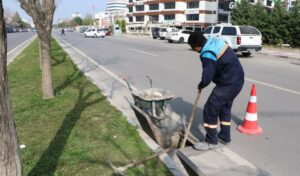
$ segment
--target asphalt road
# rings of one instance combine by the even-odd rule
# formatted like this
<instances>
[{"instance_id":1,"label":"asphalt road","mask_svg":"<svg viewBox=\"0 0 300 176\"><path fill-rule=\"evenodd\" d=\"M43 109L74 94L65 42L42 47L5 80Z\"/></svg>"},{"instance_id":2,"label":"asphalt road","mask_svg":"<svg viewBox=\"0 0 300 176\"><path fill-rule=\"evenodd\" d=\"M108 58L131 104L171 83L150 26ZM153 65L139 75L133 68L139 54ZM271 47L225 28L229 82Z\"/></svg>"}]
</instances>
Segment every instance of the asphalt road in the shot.
<instances>
[{"instance_id":1,"label":"asphalt road","mask_svg":"<svg viewBox=\"0 0 300 176\"><path fill-rule=\"evenodd\" d=\"M300 124L300 61L291 59L282 59L258 54L254 54L250 58L239 57L245 71L246 81L242 91L235 101L232 110L233 115L232 136L232 142L229 148L257 166L266 171L266 175L281 175L298 176L300 172L299 162L300 164L300 144L299 140L300 132L297 125ZM198 54L191 51L187 45L175 44L170 44L166 41L156 40L145 38L126 37L84 38L82 34L76 33L66 33L63 39L117 75L126 76L134 86L141 89L150 87L145 75L150 74L155 86L170 90L178 97L172 101L171 105L176 112L184 116L190 116L192 107L197 91L196 87L201 78L201 63L198 58ZM258 110L259 125L264 129L263 135L253 136L241 134L236 130L237 125L241 124L244 118L252 84L256 81L257 88ZM213 83L205 89L200 101L199 111L193 125L192 130L193 134L199 138L203 138L203 127L200 125L202 121L202 109L207 98L213 87Z\"/></svg>"},{"instance_id":2,"label":"asphalt road","mask_svg":"<svg viewBox=\"0 0 300 176\"><path fill-rule=\"evenodd\" d=\"M33 32L18 32L16 33L8 33L7 36L7 46L8 52L12 50L30 38L37 33Z\"/></svg>"}]
</instances>

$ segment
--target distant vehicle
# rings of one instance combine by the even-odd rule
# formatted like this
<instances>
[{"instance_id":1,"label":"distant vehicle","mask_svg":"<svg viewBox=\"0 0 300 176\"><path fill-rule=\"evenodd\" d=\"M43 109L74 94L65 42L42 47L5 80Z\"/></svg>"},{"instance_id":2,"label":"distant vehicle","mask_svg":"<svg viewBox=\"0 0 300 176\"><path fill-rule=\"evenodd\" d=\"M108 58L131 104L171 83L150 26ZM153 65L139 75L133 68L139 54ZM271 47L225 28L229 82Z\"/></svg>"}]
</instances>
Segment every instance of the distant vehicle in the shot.
<instances>
[{"instance_id":1,"label":"distant vehicle","mask_svg":"<svg viewBox=\"0 0 300 176\"><path fill-rule=\"evenodd\" d=\"M18 28L17 31L18 32L23 32L23 29L22 28Z\"/></svg>"},{"instance_id":2,"label":"distant vehicle","mask_svg":"<svg viewBox=\"0 0 300 176\"><path fill-rule=\"evenodd\" d=\"M29 29L27 28L23 28L23 30L21 31L25 32L29 32Z\"/></svg>"},{"instance_id":3,"label":"distant vehicle","mask_svg":"<svg viewBox=\"0 0 300 176\"><path fill-rule=\"evenodd\" d=\"M163 40L167 38L168 31L169 32L177 30L177 28L163 27L161 28L160 28L159 32L159 36L161 40Z\"/></svg>"},{"instance_id":4,"label":"distant vehicle","mask_svg":"<svg viewBox=\"0 0 300 176\"><path fill-rule=\"evenodd\" d=\"M254 27L252 26L242 26L227 24L219 24L219 25L207 27L203 32L206 38L213 37L219 38L224 40L235 52L241 52L243 56L250 56L253 51L260 51L262 48L262 35L260 31Z\"/></svg>"},{"instance_id":5,"label":"distant vehicle","mask_svg":"<svg viewBox=\"0 0 300 176\"><path fill-rule=\"evenodd\" d=\"M89 27L83 26L82 25L79 29L80 34L81 33L84 33L88 28Z\"/></svg>"},{"instance_id":6,"label":"distant vehicle","mask_svg":"<svg viewBox=\"0 0 300 176\"><path fill-rule=\"evenodd\" d=\"M88 29L88 30L84 32L84 37L93 37L95 38L100 37L104 38L105 36L105 32L103 30L95 28L91 28L93 29Z\"/></svg>"},{"instance_id":7,"label":"distant vehicle","mask_svg":"<svg viewBox=\"0 0 300 176\"><path fill-rule=\"evenodd\" d=\"M9 33L13 33L14 32L12 27L6 27L6 32Z\"/></svg>"},{"instance_id":8,"label":"distant vehicle","mask_svg":"<svg viewBox=\"0 0 300 176\"><path fill-rule=\"evenodd\" d=\"M172 34L172 32L176 32L180 30L177 28L170 28L168 31L167 29L166 38L168 40L171 38Z\"/></svg>"},{"instance_id":9,"label":"distant vehicle","mask_svg":"<svg viewBox=\"0 0 300 176\"><path fill-rule=\"evenodd\" d=\"M152 29L152 35L153 39L155 39L160 37L159 34L160 28L156 27L155 27L153 28Z\"/></svg>"},{"instance_id":10,"label":"distant vehicle","mask_svg":"<svg viewBox=\"0 0 300 176\"><path fill-rule=\"evenodd\" d=\"M74 32L76 30L73 28L68 28L68 32Z\"/></svg>"},{"instance_id":11,"label":"distant vehicle","mask_svg":"<svg viewBox=\"0 0 300 176\"><path fill-rule=\"evenodd\" d=\"M36 28L32 28L31 31L33 32L37 32Z\"/></svg>"},{"instance_id":12,"label":"distant vehicle","mask_svg":"<svg viewBox=\"0 0 300 176\"><path fill-rule=\"evenodd\" d=\"M183 30L179 30L177 31L171 32L171 35L169 39L168 40L169 43L177 42L180 43L185 43L187 42L189 37L192 32L191 30L187 30L181 29Z\"/></svg>"}]
</instances>

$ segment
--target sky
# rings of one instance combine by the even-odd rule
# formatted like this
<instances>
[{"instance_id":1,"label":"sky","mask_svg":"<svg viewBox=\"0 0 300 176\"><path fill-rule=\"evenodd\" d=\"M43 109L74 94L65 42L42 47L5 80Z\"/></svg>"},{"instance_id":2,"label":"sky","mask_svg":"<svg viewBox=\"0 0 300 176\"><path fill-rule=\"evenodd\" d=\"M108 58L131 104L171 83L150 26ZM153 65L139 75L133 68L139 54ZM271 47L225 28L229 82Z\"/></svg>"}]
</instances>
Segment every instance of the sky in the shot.
<instances>
[{"instance_id":1,"label":"sky","mask_svg":"<svg viewBox=\"0 0 300 176\"><path fill-rule=\"evenodd\" d=\"M92 14L94 17L94 14L101 11L105 11L106 7L106 4L107 0L56 0L57 6L55 13L53 22L58 24L58 19L61 18L72 18L72 14L76 13L76 12L80 13L83 17L87 14ZM22 19L28 20L31 19L20 6L18 0L3 0L3 5L5 9L7 9L13 13L17 11L20 15Z\"/></svg>"}]
</instances>

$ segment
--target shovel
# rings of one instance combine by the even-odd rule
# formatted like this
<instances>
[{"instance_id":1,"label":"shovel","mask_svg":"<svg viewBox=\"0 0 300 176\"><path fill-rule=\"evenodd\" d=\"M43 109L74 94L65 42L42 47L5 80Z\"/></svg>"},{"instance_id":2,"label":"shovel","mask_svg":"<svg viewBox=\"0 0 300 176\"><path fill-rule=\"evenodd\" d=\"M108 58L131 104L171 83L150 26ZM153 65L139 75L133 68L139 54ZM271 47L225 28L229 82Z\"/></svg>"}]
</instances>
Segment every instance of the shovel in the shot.
<instances>
[{"instance_id":1,"label":"shovel","mask_svg":"<svg viewBox=\"0 0 300 176\"><path fill-rule=\"evenodd\" d=\"M195 116L199 100L200 100L201 91L200 89L195 100L193 107L192 113L190 118L189 119L188 125L186 131L185 129L185 134L182 142L180 146L180 149L184 148L186 143L186 141L190 132L190 127L191 129L192 122Z\"/></svg>"}]
</instances>

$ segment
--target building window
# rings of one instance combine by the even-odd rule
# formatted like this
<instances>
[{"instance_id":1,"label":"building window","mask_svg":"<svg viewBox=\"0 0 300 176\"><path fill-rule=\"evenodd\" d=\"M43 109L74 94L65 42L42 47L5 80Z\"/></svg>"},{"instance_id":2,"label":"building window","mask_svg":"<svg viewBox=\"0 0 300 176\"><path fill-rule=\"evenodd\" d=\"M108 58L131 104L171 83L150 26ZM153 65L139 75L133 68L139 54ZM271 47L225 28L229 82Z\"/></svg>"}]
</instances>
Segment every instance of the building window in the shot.
<instances>
[{"instance_id":1,"label":"building window","mask_svg":"<svg viewBox=\"0 0 300 176\"><path fill-rule=\"evenodd\" d=\"M171 14L173 15L164 15L164 20L175 20L175 14Z\"/></svg>"},{"instance_id":2,"label":"building window","mask_svg":"<svg viewBox=\"0 0 300 176\"><path fill-rule=\"evenodd\" d=\"M129 17L129 22L133 22L133 17Z\"/></svg>"},{"instance_id":3,"label":"building window","mask_svg":"<svg viewBox=\"0 0 300 176\"><path fill-rule=\"evenodd\" d=\"M144 16L136 16L136 21L139 22L143 22L144 20Z\"/></svg>"},{"instance_id":4,"label":"building window","mask_svg":"<svg viewBox=\"0 0 300 176\"><path fill-rule=\"evenodd\" d=\"M136 7L136 11L144 11L144 5L137 5Z\"/></svg>"},{"instance_id":5,"label":"building window","mask_svg":"<svg viewBox=\"0 0 300 176\"><path fill-rule=\"evenodd\" d=\"M129 11L130 13L133 12L133 7L129 7Z\"/></svg>"},{"instance_id":6,"label":"building window","mask_svg":"<svg viewBox=\"0 0 300 176\"><path fill-rule=\"evenodd\" d=\"M149 6L149 10L159 10L159 4L150 4Z\"/></svg>"},{"instance_id":7,"label":"building window","mask_svg":"<svg viewBox=\"0 0 300 176\"><path fill-rule=\"evenodd\" d=\"M267 1L266 5L270 7L272 6L272 0L267 0Z\"/></svg>"},{"instance_id":8,"label":"building window","mask_svg":"<svg viewBox=\"0 0 300 176\"><path fill-rule=\"evenodd\" d=\"M224 23L228 23L228 15L226 14L219 14L218 17L218 21Z\"/></svg>"},{"instance_id":9,"label":"building window","mask_svg":"<svg viewBox=\"0 0 300 176\"><path fill-rule=\"evenodd\" d=\"M175 2L166 2L168 3L164 3L164 8L167 9L175 9Z\"/></svg>"},{"instance_id":10,"label":"building window","mask_svg":"<svg viewBox=\"0 0 300 176\"><path fill-rule=\"evenodd\" d=\"M221 35L233 35L233 36L237 34L236 28L234 27L224 27L222 31Z\"/></svg>"},{"instance_id":11,"label":"building window","mask_svg":"<svg viewBox=\"0 0 300 176\"><path fill-rule=\"evenodd\" d=\"M187 7L188 9L192 9L199 8L199 1L195 2L187 2Z\"/></svg>"},{"instance_id":12,"label":"building window","mask_svg":"<svg viewBox=\"0 0 300 176\"><path fill-rule=\"evenodd\" d=\"M159 16L157 15L152 15L154 16L150 16L150 21L154 22L158 22L159 20Z\"/></svg>"},{"instance_id":13,"label":"building window","mask_svg":"<svg viewBox=\"0 0 300 176\"><path fill-rule=\"evenodd\" d=\"M129 3L133 3L133 0L129 0Z\"/></svg>"},{"instance_id":14,"label":"building window","mask_svg":"<svg viewBox=\"0 0 300 176\"><path fill-rule=\"evenodd\" d=\"M255 0L249 0L249 3L255 3Z\"/></svg>"},{"instance_id":15,"label":"building window","mask_svg":"<svg viewBox=\"0 0 300 176\"><path fill-rule=\"evenodd\" d=\"M186 16L186 20L189 21L199 21L199 14L187 14Z\"/></svg>"}]
</instances>

